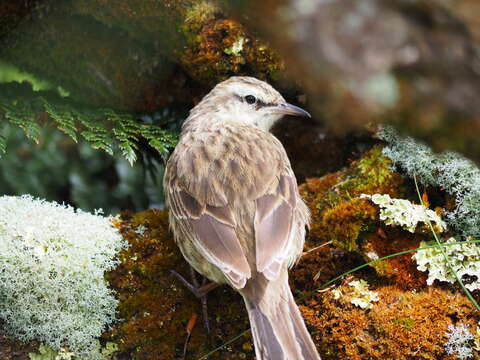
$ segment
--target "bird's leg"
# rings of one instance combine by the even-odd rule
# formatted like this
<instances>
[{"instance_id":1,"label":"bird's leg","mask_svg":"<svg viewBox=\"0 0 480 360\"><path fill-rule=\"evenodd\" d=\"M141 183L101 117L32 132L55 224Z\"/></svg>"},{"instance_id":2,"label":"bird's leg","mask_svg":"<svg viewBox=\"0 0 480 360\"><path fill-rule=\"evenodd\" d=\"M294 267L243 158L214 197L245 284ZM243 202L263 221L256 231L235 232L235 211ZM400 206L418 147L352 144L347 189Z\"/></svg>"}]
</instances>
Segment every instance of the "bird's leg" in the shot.
<instances>
[{"instance_id":1,"label":"bird's leg","mask_svg":"<svg viewBox=\"0 0 480 360\"><path fill-rule=\"evenodd\" d=\"M201 298L206 295L212 290L222 285L217 283L211 282L209 284L207 278L203 278L201 286L199 283L195 275L193 268L191 268L192 272L192 282L190 282L177 272L173 270L170 270L170 274L173 276L189 289L197 298Z\"/></svg>"},{"instance_id":2,"label":"bird's leg","mask_svg":"<svg viewBox=\"0 0 480 360\"><path fill-rule=\"evenodd\" d=\"M170 274L176 278L186 286L195 296L201 300L203 317L204 317L204 322L207 332L210 332L210 330L208 318L207 299L206 295L212 290L216 288L222 284L212 282L208 282L207 278L203 277L201 284L199 283L194 270L190 265L191 277L191 283L187 280L181 275L174 270L170 270Z\"/></svg>"}]
</instances>

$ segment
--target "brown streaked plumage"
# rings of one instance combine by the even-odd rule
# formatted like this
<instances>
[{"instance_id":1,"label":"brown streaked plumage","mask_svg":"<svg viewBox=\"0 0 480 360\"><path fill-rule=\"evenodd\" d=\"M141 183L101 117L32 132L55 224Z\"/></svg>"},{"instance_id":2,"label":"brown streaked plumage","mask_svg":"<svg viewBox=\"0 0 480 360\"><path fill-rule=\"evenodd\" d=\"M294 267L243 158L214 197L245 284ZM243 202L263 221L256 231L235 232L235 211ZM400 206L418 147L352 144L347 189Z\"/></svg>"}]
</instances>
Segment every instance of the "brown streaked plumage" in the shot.
<instances>
[{"instance_id":1,"label":"brown streaked plumage","mask_svg":"<svg viewBox=\"0 0 480 360\"><path fill-rule=\"evenodd\" d=\"M288 269L301 254L304 242L305 228L309 220L308 210L299 195L296 181L283 145L268 132L273 124L285 114L308 115L304 110L286 103L282 96L267 83L248 77L232 77L216 86L191 112L183 127L179 143L168 162L164 180L165 192L170 209L170 223L177 242L187 261L200 273L215 282L229 284L243 296L249 315L258 360L315 360L320 359L293 298L288 283Z\"/></svg>"}]
</instances>

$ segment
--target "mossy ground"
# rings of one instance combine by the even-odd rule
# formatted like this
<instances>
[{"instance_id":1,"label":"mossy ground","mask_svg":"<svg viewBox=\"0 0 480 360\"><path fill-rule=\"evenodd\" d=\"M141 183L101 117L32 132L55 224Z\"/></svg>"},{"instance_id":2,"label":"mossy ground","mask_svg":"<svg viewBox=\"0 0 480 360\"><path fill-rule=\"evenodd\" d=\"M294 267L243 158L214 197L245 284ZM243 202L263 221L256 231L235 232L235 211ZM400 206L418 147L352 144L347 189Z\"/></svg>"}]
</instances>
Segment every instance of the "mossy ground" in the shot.
<instances>
[{"instance_id":1,"label":"mossy ground","mask_svg":"<svg viewBox=\"0 0 480 360\"><path fill-rule=\"evenodd\" d=\"M411 184L397 172L393 171L391 162L381 154L381 146L375 146L360 159L354 162L345 170L330 174L320 178L308 179L299 189L306 200L312 214L312 223L310 235L315 243L320 243L329 241L348 252L354 252L367 261L390 254L418 247L420 242L429 239L429 232L417 233L413 235L397 227L387 226L380 221L378 208L369 200L360 198L360 194L387 194L395 198L407 198L415 202L416 196ZM423 274L417 271L410 254L406 254L372 265L379 275L389 277L395 280L398 284L407 288L417 288L426 282Z\"/></svg>"},{"instance_id":2,"label":"mossy ground","mask_svg":"<svg viewBox=\"0 0 480 360\"><path fill-rule=\"evenodd\" d=\"M354 274L355 278L367 280L371 290L378 293L379 299L370 310L358 308L344 299L335 299L331 291L316 292L300 303L308 327L324 359L455 359L445 353L444 346L448 324L469 324L474 331L479 317L469 301L456 286L426 286L425 275L417 270L410 253L368 267ZM412 234L398 227L386 226L379 221L377 208L367 200L357 198L361 194L387 193L394 197L416 199L412 184L391 169L390 162L381 155L381 147L375 147L345 170L307 181L299 188L313 214L312 228L307 239L305 253L290 273L290 282L294 296L298 298L317 288L329 280L369 260L373 253L379 257L399 251L416 248L421 241L430 237L429 233L421 230ZM180 358L185 340L187 323L193 314L201 314L200 302L180 283L168 274L172 268L188 278L189 268L176 246L168 229L167 211L150 210L136 214L124 213L118 227L132 246L121 254L122 264L107 277L120 298L119 315L122 320L105 338L118 344L126 357L136 359L171 359ZM248 320L241 297L225 285L209 293L208 300L212 332L207 335L200 315L192 334L187 359L196 359L249 328ZM255 359L250 334L211 355L208 359ZM448 198L439 191L428 189L433 203L448 202ZM347 280L337 282L336 286L341 290L345 288ZM316 247L331 241L327 246Z\"/></svg>"},{"instance_id":3,"label":"mossy ground","mask_svg":"<svg viewBox=\"0 0 480 360\"><path fill-rule=\"evenodd\" d=\"M392 359L413 360L456 359L456 357L445 353L444 345L448 340L446 333L449 325L456 322L470 325L470 328L475 329L479 316L475 311L473 306L463 294L442 288L432 287L420 292L405 291L396 286L385 285L374 288L379 295L379 301L374 304L371 310L364 310L341 300L335 300L331 292L317 294L306 303L302 308L307 324L315 328L314 341L320 347L323 360L338 359L363 360L368 359Z\"/></svg>"}]
</instances>

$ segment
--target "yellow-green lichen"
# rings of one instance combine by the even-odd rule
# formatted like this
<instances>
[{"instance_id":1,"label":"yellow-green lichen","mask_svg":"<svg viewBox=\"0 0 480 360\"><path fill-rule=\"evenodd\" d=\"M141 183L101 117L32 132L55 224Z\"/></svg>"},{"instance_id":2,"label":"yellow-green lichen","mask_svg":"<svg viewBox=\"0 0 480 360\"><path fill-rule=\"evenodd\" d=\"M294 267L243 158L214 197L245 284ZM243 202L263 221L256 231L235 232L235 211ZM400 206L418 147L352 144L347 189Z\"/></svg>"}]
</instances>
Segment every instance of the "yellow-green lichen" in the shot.
<instances>
[{"instance_id":1,"label":"yellow-green lichen","mask_svg":"<svg viewBox=\"0 0 480 360\"><path fill-rule=\"evenodd\" d=\"M244 37L239 37L230 47L225 49L224 52L229 55L236 56L240 56L244 46L245 41L246 41Z\"/></svg>"}]
</instances>

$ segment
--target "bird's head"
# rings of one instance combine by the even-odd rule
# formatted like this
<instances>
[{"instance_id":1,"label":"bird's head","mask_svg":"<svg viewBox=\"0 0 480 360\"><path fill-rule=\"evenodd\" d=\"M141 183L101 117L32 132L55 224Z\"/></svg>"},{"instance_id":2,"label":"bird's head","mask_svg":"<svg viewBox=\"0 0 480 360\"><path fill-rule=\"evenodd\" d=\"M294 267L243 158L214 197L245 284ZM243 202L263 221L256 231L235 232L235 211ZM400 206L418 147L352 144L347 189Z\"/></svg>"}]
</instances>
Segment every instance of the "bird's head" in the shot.
<instances>
[{"instance_id":1,"label":"bird's head","mask_svg":"<svg viewBox=\"0 0 480 360\"><path fill-rule=\"evenodd\" d=\"M190 117L194 117L206 112L211 116L217 120L238 122L259 128L265 131L269 131L275 122L285 115L305 116L310 117L309 113L297 106L287 103L280 93L267 83L252 77L232 77L220 83L207 95L203 99L192 111Z\"/></svg>"}]
</instances>

